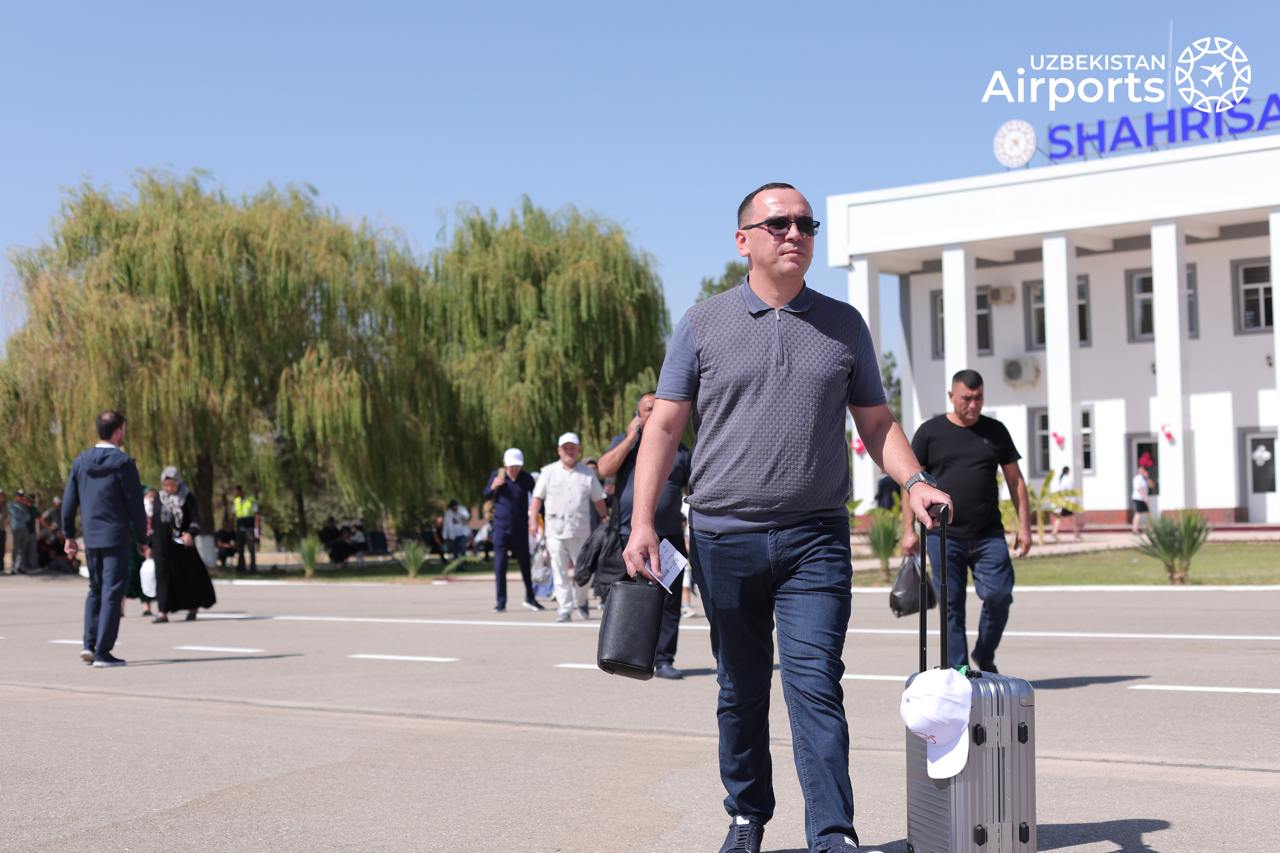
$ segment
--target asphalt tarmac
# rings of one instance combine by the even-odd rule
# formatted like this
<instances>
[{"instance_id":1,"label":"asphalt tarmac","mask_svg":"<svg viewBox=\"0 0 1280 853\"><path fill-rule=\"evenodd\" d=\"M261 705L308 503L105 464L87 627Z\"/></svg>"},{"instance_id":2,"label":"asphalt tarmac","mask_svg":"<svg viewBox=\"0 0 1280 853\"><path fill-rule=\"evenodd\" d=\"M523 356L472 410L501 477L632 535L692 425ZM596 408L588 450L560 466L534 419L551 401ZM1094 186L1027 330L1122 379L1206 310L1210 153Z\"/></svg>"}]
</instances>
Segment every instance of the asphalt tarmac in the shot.
<instances>
[{"instance_id":1,"label":"asphalt tarmac","mask_svg":"<svg viewBox=\"0 0 1280 853\"><path fill-rule=\"evenodd\" d=\"M594 668L597 621L553 625L554 614L515 609L493 615L491 584L221 584L218 607L197 621L152 625L130 600L116 652L129 666L97 670L79 662L84 581L75 577L2 577L0 589L0 849L44 851L716 851L727 827L716 761L715 678L705 618L684 620L677 661L685 680L640 682L605 675ZM1280 589L1059 590L1019 588L998 665L1037 686L1039 849L1094 851L1250 851L1280 849ZM845 656L857 826L865 847L905 851L904 731L896 711L903 681L917 661L916 622L891 616L884 591L857 591ZM778 809L764 836L766 851L804 850L803 812L780 685L775 683L771 725Z\"/></svg>"}]
</instances>

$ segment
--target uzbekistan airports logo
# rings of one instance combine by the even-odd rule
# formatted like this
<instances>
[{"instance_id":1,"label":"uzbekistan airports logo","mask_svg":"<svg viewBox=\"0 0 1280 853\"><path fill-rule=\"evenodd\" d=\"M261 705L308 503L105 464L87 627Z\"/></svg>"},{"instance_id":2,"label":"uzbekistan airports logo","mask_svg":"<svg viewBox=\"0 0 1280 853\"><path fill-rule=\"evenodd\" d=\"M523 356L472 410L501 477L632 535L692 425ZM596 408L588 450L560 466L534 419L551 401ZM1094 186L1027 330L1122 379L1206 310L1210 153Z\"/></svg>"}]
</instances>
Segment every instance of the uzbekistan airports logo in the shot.
<instances>
[{"instance_id":1,"label":"uzbekistan airports logo","mask_svg":"<svg viewBox=\"0 0 1280 853\"><path fill-rule=\"evenodd\" d=\"M980 103L1045 104L1052 114L1060 106L1071 103L1153 105L1165 103L1171 95L1171 83L1188 105L1203 113L1225 113L1245 101L1253 73L1244 49L1230 39L1220 36L1206 36L1189 43L1176 58L1162 53L1069 54L1065 53L1029 54L1025 62L1012 69L997 68L991 73Z\"/></svg>"},{"instance_id":2,"label":"uzbekistan airports logo","mask_svg":"<svg viewBox=\"0 0 1280 853\"><path fill-rule=\"evenodd\" d=\"M1182 98L1197 110L1207 113L1225 112L1240 103L1246 97L1251 79L1251 68L1246 55L1239 45L1229 39L1218 36L1207 36L1196 40L1186 47L1179 56L1175 70L1175 84Z\"/></svg>"}]
</instances>

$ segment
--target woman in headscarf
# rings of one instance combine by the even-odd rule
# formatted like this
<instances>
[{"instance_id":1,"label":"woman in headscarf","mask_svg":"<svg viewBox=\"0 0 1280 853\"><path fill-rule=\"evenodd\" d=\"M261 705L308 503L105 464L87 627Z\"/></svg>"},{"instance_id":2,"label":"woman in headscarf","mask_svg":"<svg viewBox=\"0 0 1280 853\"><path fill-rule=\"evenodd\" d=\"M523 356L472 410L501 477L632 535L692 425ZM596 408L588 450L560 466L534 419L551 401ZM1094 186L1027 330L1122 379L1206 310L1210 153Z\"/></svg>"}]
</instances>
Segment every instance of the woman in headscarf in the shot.
<instances>
[{"instance_id":1,"label":"woman in headscarf","mask_svg":"<svg viewBox=\"0 0 1280 853\"><path fill-rule=\"evenodd\" d=\"M197 501L174 466L163 469L156 516L152 523L151 556L155 560L157 585L156 606L158 613L152 621L157 623L168 622L168 613L187 609L187 621L196 619L197 609L211 607L217 600L207 569L195 548L194 537L200 533Z\"/></svg>"}]
</instances>

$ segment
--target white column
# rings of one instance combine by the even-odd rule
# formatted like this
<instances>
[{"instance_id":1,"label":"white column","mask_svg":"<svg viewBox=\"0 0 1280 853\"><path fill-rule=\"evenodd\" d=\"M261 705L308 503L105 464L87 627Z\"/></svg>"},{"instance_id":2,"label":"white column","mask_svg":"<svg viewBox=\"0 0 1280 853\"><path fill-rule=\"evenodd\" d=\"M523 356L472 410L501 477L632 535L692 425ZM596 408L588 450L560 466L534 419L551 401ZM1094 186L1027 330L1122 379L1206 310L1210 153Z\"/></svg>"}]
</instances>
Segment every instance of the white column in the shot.
<instances>
[{"instance_id":1,"label":"white column","mask_svg":"<svg viewBox=\"0 0 1280 853\"><path fill-rule=\"evenodd\" d=\"M1080 419L1073 356L1078 338L1078 323L1075 248L1071 239L1066 235L1054 234L1045 237L1042 242L1045 327L1045 355L1047 383L1047 402L1050 433L1063 439L1061 447L1055 438L1050 440L1050 465L1056 476L1064 465L1070 466L1077 487L1082 483L1081 468L1082 460L1079 438Z\"/></svg>"},{"instance_id":2,"label":"white column","mask_svg":"<svg viewBox=\"0 0 1280 853\"><path fill-rule=\"evenodd\" d=\"M874 259L866 257L851 258L848 270L848 301L861 313L869 328L875 350L879 356L881 343L880 326L879 272ZM853 498L861 501L859 512L864 513L873 507L876 487L880 472L867 451L859 454L852 451ZM859 439L854 429L855 442Z\"/></svg>"},{"instance_id":3,"label":"white column","mask_svg":"<svg viewBox=\"0 0 1280 853\"><path fill-rule=\"evenodd\" d=\"M1185 385L1187 372L1186 353L1183 338L1186 293L1182 230L1178 223L1170 221L1153 224L1151 231L1151 246L1153 277L1154 344L1156 363L1156 411L1159 423L1154 424L1159 448L1159 507L1161 511L1187 508L1194 493L1191 481L1190 449L1192 440ZM1166 429L1172 434L1172 442L1165 435Z\"/></svg>"},{"instance_id":4,"label":"white column","mask_svg":"<svg viewBox=\"0 0 1280 853\"><path fill-rule=\"evenodd\" d=\"M1276 406L1276 423L1272 425L1280 428L1280 285L1278 281L1280 277L1280 209L1270 211L1268 218L1269 232L1270 275L1270 289L1273 305L1273 314L1272 361L1275 374Z\"/></svg>"},{"instance_id":5,"label":"white column","mask_svg":"<svg viewBox=\"0 0 1280 853\"><path fill-rule=\"evenodd\" d=\"M965 246L944 247L942 258L943 303L945 344L944 359L944 388L950 390L951 378L958 371L971 367L975 354L974 346L975 328L973 317L976 297L975 292L975 261L973 253ZM944 395L942 402L944 412L951 407Z\"/></svg>"}]
</instances>

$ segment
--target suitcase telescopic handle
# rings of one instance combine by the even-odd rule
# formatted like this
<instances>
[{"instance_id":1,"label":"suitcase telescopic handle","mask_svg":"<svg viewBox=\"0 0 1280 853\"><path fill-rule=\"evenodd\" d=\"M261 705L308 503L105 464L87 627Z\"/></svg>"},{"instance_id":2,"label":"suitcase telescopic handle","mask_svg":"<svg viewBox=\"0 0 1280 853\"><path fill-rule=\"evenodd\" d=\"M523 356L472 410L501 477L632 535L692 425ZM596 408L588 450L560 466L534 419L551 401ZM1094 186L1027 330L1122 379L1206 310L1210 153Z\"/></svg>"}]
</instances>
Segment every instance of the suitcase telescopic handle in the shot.
<instances>
[{"instance_id":1,"label":"suitcase telescopic handle","mask_svg":"<svg viewBox=\"0 0 1280 853\"><path fill-rule=\"evenodd\" d=\"M946 564L948 508L946 504L934 504L928 508L929 516L939 523L940 539L940 564L937 568L941 578L940 603L939 603L941 627L940 632L941 666L946 668L948 659L948 616L947 597L948 593ZM921 520L919 533L920 567L919 612L919 671L923 672L928 668L927 657L927 604L928 598L927 529Z\"/></svg>"}]
</instances>

